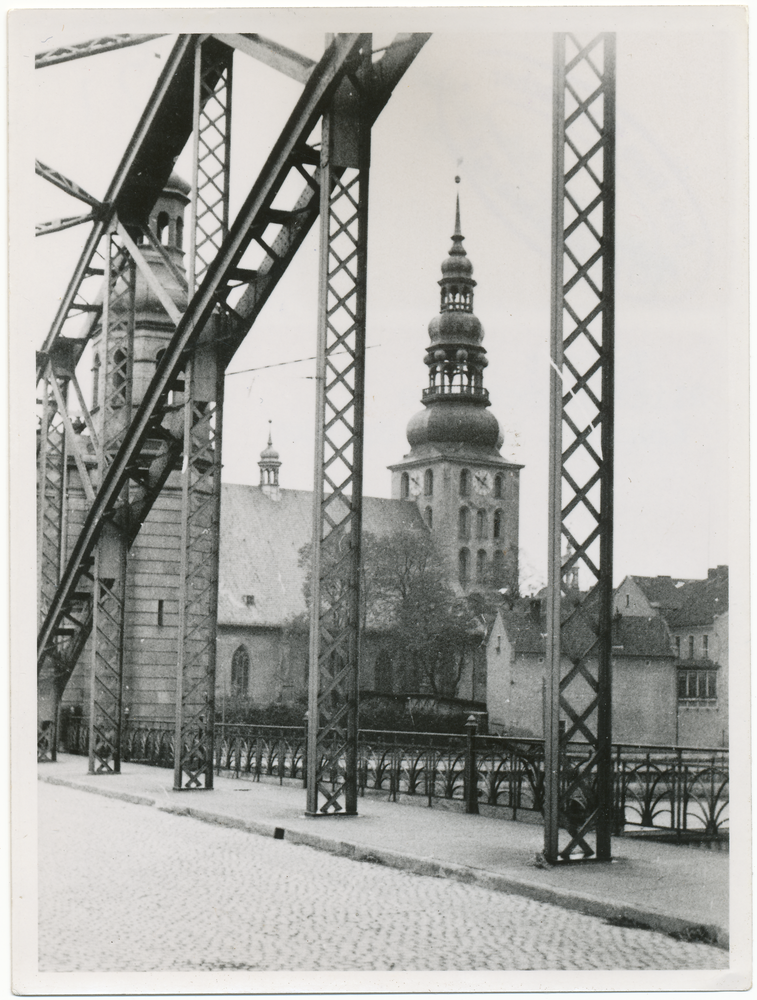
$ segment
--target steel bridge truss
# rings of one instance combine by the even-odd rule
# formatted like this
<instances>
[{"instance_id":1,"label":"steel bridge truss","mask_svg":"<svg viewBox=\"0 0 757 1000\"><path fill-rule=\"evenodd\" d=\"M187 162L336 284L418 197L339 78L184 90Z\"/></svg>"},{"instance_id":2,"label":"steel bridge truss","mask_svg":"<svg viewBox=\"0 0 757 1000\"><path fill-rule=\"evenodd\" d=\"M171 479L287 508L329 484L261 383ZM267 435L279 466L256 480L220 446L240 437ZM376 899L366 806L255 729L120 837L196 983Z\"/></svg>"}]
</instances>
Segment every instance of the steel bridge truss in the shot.
<instances>
[{"instance_id":1,"label":"steel bridge truss","mask_svg":"<svg viewBox=\"0 0 757 1000\"><path fill-rule=\"evenodd\" d=\"M322 125L320 180L321 224L318 345L317 350L315 477L312 561L307 811L310 815L357 812L358 677L360 640L360 557L361 547L365 342L367 218L370 153L370 127L367 103L371 63L368 43L358 64L342 83Z\"/></svg>"},{"instance_id":2,"label":"steel bridge truss","mask_svg":"<svg viewBox=\"0 0 757 1000\"><path fill-rule=\"evenodd\" d=\"M90 635L92 639L91 769L98 773L119 771L125 585L128 550L172 471L182 469L182 541L174 788L212 788L212 744L223 372L312 227L327 191L337 223L329 239L330 254L339 254L353 282L355 263L345 258L338 227L354 228L339 200L359 199L363 260L357 273L364 289L366 171L355 187L340 143L326 143L333 152L324 165L312 137L323 121L322 133L368 142L370 128L428 35L400 35L372 62L369 35L337 34L317 64L257 36L179 36L106 196L95 207L92 229L38 358L37 375L41 383L39 513L41 558L38 673L55 667L60 696ZM236 49L304 81L303 92L232 226L228 222L231 56ZM160 256L177 281L183 280L145 222L183 147L193 135L193 219L187 309L179 310L140 249L140 235ZM176 327L141 400L130 400L134 308L125 304L137 268ZM109 344L99 373L101 428L96 428L76 382L75 367L94 335ZM75 457L84 495L75 529L66 527L66 447ZM341 275L329 278L343 314L364 306L364 293L344 293ZM359 510L361 485L358 454L353 451L351 486L333 481ZM78 427L66 413L67 385L73 385L83 418ZM305 182L300 195L286 206L279 194L293 175ZM42 175L78 198L82 189L45 166ZM255 270L240 265L253 241L264 251ZM361 356L360 337L335 319L334 326ZM354 115L355 93L360 89L360 126L337 123ZM85 316L85 332L70 336L70 323ZM358 385L344 366L340 384ZM42 757L51 739L41 734ZM334 427L330 439L345 449ZM351 424L362 441L357 415ZM359 519L350 525L359 537Z\"/></svg>"},{"instance_id":3,"label":"steel bridge truss","mask_svg":"<svg viewBox=\"0 0 757 1000\"><path fill-rule=\"evenodd\" d=\"M552 280L552 366L550 376L550 486L547 693L545 713L545 857L551 864L580 857L610 860L612 819L611 714L614 347L615 86L615 35L602 34L585 43L563 32L554 40L553 241ZM593 583L592 593L582 603L572 585L579 565ZM586 740L587 752L580 760L566 755L569 741Z\"/></svg>"}]
</instances>

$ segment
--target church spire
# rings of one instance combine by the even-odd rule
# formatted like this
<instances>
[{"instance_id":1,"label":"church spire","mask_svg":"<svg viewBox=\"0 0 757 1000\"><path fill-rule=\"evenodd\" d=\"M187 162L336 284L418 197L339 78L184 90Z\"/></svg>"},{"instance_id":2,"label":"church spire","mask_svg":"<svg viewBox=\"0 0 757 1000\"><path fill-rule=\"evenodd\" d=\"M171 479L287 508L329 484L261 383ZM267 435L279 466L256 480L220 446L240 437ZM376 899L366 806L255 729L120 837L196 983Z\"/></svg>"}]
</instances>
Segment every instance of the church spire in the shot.
<instances>
[{"instance_id":1,"label":"church spire","mask_svg":"<svg viewBox=\"0 0 757 1000\"><path fill-rule=\"evenodd\" d=\"M260 454L260 460L258 463L260 470L260 486L271 496L275 490L275 498L278 499L278 489L279 485L278 474L281 463L278 451L272 447L272 437L271 422L269 419L269 431L267 447Z\"/></svg>"},{"instance_id":2,"label":"church spire","mask_svg":"<svg viewBox=\"0 0 757 1000\"><path fill-rule=\"evenodd\" d=\"M455 225L448 257L442 262L439 284L441 291L440 312L429 323L429 342L424 360L429 372L428 386L423 391L422 401L426 411L415 416L408 426L408 440L413 447L432 442L464 443L497 449L500 435L498 421L484 409L489 406L489 395L483 384L483 374L488 362L482 344L484 333L481 323L473 312L473 291L477 283L473 278L473 266L463 245L459 194L456 195Z\"/></svg>"}]
</instances>

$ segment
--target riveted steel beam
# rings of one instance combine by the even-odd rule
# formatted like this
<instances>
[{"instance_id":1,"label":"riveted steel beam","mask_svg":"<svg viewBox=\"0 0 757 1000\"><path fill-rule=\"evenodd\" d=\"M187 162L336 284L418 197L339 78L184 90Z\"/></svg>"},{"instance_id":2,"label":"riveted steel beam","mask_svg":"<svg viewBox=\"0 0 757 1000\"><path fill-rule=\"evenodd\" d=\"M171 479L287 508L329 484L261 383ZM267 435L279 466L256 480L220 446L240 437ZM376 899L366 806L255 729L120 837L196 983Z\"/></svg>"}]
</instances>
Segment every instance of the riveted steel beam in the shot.
<instances>
[{"instance_id":1,"label":"riveted steel beam","mask_svg":"<svg viewBox=\"0 0 757 1000\"><path fill-rule=\"evenodd\" d=\"M118 34L104 36L81 43L68 46L61 46L35 55L35 68L44 68L77 59L132 46L143 44L148 41L165 36L162 34Z\"/></svg>"},{"instance_id":2,"label":"riveted steel beam","mask_svg":"<svg viewBox=\"0 0 757 1000\"><path fill-rule=\"evenodd\" d=\"M550 460L549 579L547 625L547 694L545 705L545 858L551 863L579 858L611 859L612 808L611 709L614 368L615 35L604 33L584 43L571 34L559 33L554 40L552 323L552 363L550 375ZM578 566L587 571L594 588L582 602L574 583ZM569 745L574 736L586 745L580 753Z\"/></svg>"},{"instance_id":3,"label":"riveted steel beam","mask_svg":"<svg viewBox=\"0 0 757 1000\"><path fill-rule=\"evenodd\" d=\"M302 83L306 82L315 64L313 60L273 41L256 34L232 34L214 33L214 37L226 44Z\"/></svg>"},{"instance_id":4,"label":"riveted steel beam","mask_svg":"<svg viewBox=\"0 0 757 1000\"><path fill-rule=\"evenodd\" d=\"M92 207L97 209L101 208L101 203L77 184L57 171L42 163L38 159L35 162L35 173L52 184L71 196L88 204Z\"/></svg>"}]
</instances>

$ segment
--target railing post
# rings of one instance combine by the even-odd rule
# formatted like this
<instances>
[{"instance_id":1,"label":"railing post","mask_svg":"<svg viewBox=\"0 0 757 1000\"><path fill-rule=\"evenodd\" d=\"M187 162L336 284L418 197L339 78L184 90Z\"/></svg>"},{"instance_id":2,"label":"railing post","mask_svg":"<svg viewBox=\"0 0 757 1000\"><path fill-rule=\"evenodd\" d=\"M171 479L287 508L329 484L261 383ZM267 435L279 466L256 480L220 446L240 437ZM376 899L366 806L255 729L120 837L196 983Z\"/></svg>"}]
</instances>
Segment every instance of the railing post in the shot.
<instances>
[{"instance_id":1,"label":"railing post","mask_svg":"<svg viewBox=\"0 0 757 1000\"><path fill-rule=\"evenodd\" d=\"M304 715L304 743L302 768L303 772L302 779L302 787L307 790L308 758L308 739L309 713L307 710Z\"/></svg>"},{"instance_id":2,"label":"railing post","mask_svg":"<svg viewBox=\"0 0 757 1000\"><path fill-rule=\"evenodd\" d=\"M465 786L466 814L479 814L477 779L477 775L475 755L475 737L477 730L476 716L470 715L466 722Z\"/></svg>"}]
</instances>

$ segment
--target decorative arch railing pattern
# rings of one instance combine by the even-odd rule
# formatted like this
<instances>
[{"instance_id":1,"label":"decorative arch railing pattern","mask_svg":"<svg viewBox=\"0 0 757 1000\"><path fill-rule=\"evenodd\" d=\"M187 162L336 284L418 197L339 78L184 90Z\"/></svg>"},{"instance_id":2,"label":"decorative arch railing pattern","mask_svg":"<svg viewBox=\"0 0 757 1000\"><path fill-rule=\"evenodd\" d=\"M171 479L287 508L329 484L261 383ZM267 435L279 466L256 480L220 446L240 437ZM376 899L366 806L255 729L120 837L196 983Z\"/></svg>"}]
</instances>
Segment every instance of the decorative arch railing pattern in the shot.
<instances>
[{"instance_id":1,"label":"decorative arch railing pattern","mask_svg":"<svg viewBox=\"0 0 757 1000\"><path fill-rule=\"evenodd\" d=\"M667 833L678 838L723 838L729 830L729 757L727 749L628 745L613 746L613 832L616 836L629 832ZM466 735L360 730L358 747L358 794L383 794L390 802L409 797L426 800L431 807L436 799L465 803ZM478 803L499 810L504 819L517 820L544 813L544 740L476 735L473 744ZM228 724L216 723L214 761L216 774L238 779L306 783L306 732L304 727ZM167 767L174 765L174 723L131 719L123 730L122 761ZM88 728L84 719L64 719L60 728L60 750L86 756ZM591 750L587 744L569 743L562 771L566 788L571 787L573 771L582 769ZM578 819L596 804L583 790L568 803ZM321 763L335 769L328 779L336 784L344 761L325 753Z\"/></svg>"}]
</instances>

